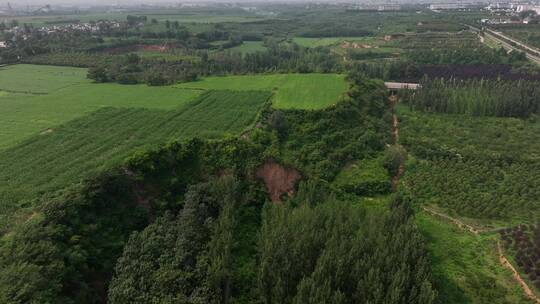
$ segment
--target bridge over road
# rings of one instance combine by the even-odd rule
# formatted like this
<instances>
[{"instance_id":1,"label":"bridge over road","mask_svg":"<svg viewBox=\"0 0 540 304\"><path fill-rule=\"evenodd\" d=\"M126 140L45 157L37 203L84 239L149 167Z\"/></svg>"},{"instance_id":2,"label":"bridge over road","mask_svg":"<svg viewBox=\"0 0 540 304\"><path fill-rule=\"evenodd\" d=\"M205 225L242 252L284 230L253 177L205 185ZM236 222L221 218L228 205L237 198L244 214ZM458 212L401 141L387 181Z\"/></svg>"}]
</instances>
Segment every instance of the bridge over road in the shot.
<instances>
[{"instance_id":1,"label":"bridge over road","mask_svg":"<svg viewBox=\"0 0 540 304\"><path fill-rule=\"evenodd\" d=\"M420 84L415 83L411 83L391 82L385 82L385 85L387 89L392 93L390 94L394 94L399 90L415 90L419 88L420 86Z\"/></svg>"}]
</instances>

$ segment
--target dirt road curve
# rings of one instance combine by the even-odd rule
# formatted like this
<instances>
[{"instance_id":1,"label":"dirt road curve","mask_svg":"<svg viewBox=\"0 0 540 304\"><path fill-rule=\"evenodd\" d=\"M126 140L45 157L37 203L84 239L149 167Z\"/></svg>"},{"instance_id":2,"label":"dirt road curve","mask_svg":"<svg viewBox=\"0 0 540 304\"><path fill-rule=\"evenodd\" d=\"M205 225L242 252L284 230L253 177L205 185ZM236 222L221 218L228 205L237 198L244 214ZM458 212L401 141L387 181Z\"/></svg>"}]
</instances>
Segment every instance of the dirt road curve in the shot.
<instances>
[{"instance_id":1,"label":"dirt road curve","mask_svg":"<svg viewBox=\"0 0 540 304\"><path fill-rule=\"evenodd\" d=\"M389 100L392 113L392 145L398 145L399 137L398 119L395 111L395 107L398 101L397 95L390 95ZM391 181L392 185L392 190L396 193L399 180L405 172L405 164L401 161L398 171L397 175L393 176Z\"/></svg>"},{"instance_id":2,"label":"dirt road curve","mask_svg":"<svg viewBox=\"0 0 540 304\"><path fill-rule=\"evenodd\" d=\"M519 284L523 291L526 297L538 304L540 304L540 299L536 296L532 290L523 279L518 272L504 255L502 248L499 241L497 241L497 247L499 259L500 264L505 268L509 269L512 273L513 279ZM485 232L489 232L490 230L477 229L459 220L442 213L436 211L427 207L421 207L424 211L435 216L440 217L452 222L460 228L468 231L476 235Z\"/></svg>"},{"instance_id":3,"label":"dirt road curve","mask_svg":"<svg viewBox=\"0 0 540 304\"><path fill-rule=\"evenodd\" d=\"M470 225L466 224L461 221L457 219L442 213L436 211L427 207L423 206L422 209L426 212L436 216L447 220L453 223L459 227L460 228L468 231L476 235L486 231L487 230L481 230L477 229Z\"/></svg>"},{"instance_id":4,"label":"dirt road curve","mask_svg":"<svg viewBox=\"0 0 540 304\"><path fill-rule=\"evenodd\" d=\"M527 297L535 302L535 303L540 304L540 300L533 292L524 280L523 280L518 272L503 254L502 248L499 241L497 243L497 248L499 256L499 260L502 266L510 270L512 273L514 280L520 285L524 292Z\"/></svg>"}]
</instances>

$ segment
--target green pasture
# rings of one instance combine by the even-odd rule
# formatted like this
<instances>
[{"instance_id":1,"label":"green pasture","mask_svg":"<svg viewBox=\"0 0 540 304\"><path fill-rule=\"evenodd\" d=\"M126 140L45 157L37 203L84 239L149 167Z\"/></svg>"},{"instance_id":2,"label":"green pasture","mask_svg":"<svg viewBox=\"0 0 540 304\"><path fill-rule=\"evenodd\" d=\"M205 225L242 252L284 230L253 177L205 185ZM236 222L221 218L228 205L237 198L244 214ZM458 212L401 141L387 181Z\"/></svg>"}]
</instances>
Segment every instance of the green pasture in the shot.
<instances>
[{"instance_id":1,"label":"green pasture","mask_svg":"<svg viewBox=\"0 0 540 304\"><path fill-rule=\"evenodd\" d=\"M332 74L274 74L270 75L254 75L238 76L216 77L208 77L196 82L185 83L174 86L185 89L240 90L253 90L274 91L273 105L275 108L290 109L321 109L335 104L347 89L348 85L344 75Z\"/></svg>"}]
</instances>

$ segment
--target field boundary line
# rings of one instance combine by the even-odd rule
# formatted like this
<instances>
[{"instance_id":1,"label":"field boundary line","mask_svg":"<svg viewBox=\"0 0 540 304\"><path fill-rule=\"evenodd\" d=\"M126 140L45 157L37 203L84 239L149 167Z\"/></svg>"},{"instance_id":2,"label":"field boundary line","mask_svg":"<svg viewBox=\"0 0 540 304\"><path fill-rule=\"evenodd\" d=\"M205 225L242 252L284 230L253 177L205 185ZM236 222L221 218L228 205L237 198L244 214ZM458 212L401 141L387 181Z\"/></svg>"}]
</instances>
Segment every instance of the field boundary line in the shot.
<instances>
[{"instance_id":1,"label":"field boundary line","mask_svg":"<svg viewBox=\"0 0 540 304\"><path fill-rule=\"evenodd\" d=\"M436 211L431 208L424 206L420 207L426 212L432 215L449 221L457 226L462 229L468 231L474 235L478 235L484 233L492 232L500 230L502 228L490 229L480 229L476 228L471 225L467 224L460 220L444 213Z\"/></svg>"},{"instance_id":2,"label":"field boundary line","mask_svg":"<svg viewBox=\"0 0 540 304\"><path fill-rule=\"evenodd\" d=\"M513 278L523 291L524 295L529 299L533 301L538 304L540 304L540 300L524 280L514 266L510 262L506 257L503 252L502 247L500 244L500 240L497 240L497 252L500 263L502 267L507 269L511 271ZM421 208L426 212L434 216L440 217L450 221L457 226L462 229L468 231L473 234L478 236L482 233L495 231L500 229L490 230L479 230L475 228L470 225L466 224L459 220L443 213L441 213L424 206Z\"/></svg>"}]
</instances>

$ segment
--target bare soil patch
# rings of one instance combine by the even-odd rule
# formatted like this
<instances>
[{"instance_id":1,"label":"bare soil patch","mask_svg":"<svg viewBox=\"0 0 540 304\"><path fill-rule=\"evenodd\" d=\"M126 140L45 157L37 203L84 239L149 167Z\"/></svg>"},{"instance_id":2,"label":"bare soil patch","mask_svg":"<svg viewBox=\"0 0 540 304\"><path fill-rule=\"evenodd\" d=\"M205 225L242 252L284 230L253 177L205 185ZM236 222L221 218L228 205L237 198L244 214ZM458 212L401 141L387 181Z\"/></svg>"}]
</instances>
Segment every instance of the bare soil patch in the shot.
<instances>
[{"instance_id":1,"label":"bare soil patch","mask_svg":"<svg viewBox=\"0 0 540 304\"><path fill-rule=\"evenodd\" d=\"M256 173L256 177L264 181L272 202L277 203L281 202L281 198L283 194L287 194L290 198L294 195L296 182L301 178L300 172L294 168L286 167L272 160L267 160L265 164L258 169Z\"/></svg>"},{"instance_id":2,"label":"bare soil patch","mask_svg":"<svg viewBox=\"0 0 540 304\"><path fill-rule=\"evenodd\" d=\"M54 129L50 128L46 130L45 130L40 133L40 135L46 135L54 132Z\"/></svg>"}]
</instances>

